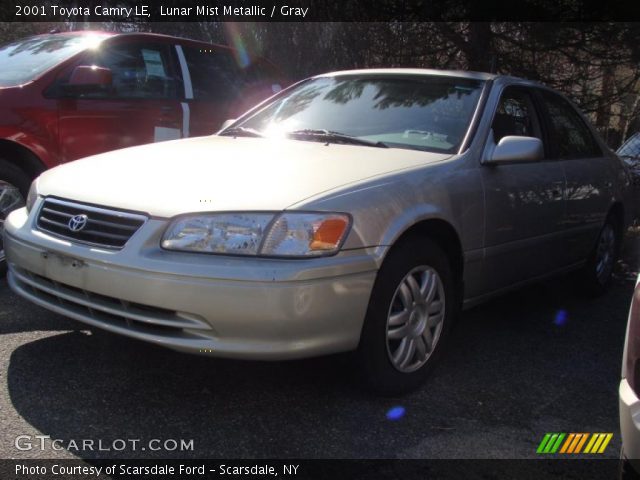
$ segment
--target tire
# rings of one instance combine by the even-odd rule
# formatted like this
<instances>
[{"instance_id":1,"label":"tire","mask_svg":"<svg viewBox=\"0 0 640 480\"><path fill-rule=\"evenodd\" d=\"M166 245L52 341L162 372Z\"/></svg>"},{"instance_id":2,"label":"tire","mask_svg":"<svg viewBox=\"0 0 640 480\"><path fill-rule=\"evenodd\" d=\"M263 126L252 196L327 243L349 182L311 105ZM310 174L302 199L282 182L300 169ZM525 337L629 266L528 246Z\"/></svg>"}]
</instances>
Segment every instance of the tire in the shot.
<instances>
[{"instance_id":1,"label":"tire","mask_svg":"<svg viewBox=\"0 0 640 480\"><path fill-rule=\"evenodd\" d=\"M30 177L14 165L0 157L0 275L6 274L6 263L2 238L2 233L4 220L11 211L24 205L24 201L27 196L31 181Z\"/></svg>"},{"instance_id":2,"label":"tire","mask_svg":"<svg viewBox=\"0 0 640 480\"><path fill-rule=\"evenodd\" d=\"M394 246L379 271L372 291L357 352L358 372L367 387L386 395L402 394L416 389L424 383L443 350L457 310L453 276L449 260L444 252L436 243L425 237L411 237ZM428 348L430 338L432 349Z\"/></svg>"},{"instance_id":3,"label":"tire","mask_svg":"<svg viewBox=\"0 0 640 480\"><path fill-rule=\"evenodd\" d=\"M600 231L595 245L582 272L581 278L586 291L589 295L596 296L601 295L606 292L611 283L613 270L619 255L622 239L622 227L617 217L610 213Z\"/></svg>"}]
</instances>

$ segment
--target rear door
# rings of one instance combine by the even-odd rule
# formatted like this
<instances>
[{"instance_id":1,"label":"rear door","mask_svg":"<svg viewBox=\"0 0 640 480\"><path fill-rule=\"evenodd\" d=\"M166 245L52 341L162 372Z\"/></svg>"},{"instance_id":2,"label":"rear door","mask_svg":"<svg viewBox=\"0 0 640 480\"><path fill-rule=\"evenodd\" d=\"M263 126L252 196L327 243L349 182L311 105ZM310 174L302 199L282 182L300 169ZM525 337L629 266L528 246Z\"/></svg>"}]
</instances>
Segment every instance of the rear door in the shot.
<instances>
[{"instance_id":1,"label":"rear door","mask_svg":"<svg viewBox=\"0 0 640 480\"><path fill-rule=\"evenodd\" d=\"M223 47L203 44L199 45L187 43L175 46L185 84L186 113L189 117L189 136L211 135L219 130L225 120L234 118L281 89L281 80L274 69L263 58L251 59L238 56L233 50Z\"/></svg>"},{"instance_id":2,"label":"rear door","mask_svg":"<svg viewBox=\"0 0 640 480\"><path fill-rule=\"evenodd\" d=\"M603 224L612 200L615 196L614 189L616 172L613 163L606 157L588 126L574 107L564 98L553 92L541 89L539 92L548 121L551 139L551 156L563 164L567 182L566 199L566 263L571 264L585 259L594 247L596 239Z\"/></svg>"},{"instance_id":3,"label":"rear door","mask_svg":"<svg viewBox=\"0 0 640 480\"><path fill-rule=\"evenodd\" d=\"M182 82L175 68L174 58L171 54L171 45L147 40L118 39L104 43L97 51L88 51L76 65L95 65L111 69L114 86L108 91L86 93L70 98L60 98L58 106L59 114L59 135L62 158L67 161L102 152L137 145L183 137L182 110L179 97L182 93ZM70 75L72 68L65 75Z\"/></svg>"},{"instance_id":4,"label":"rear door","mask_svg":"<svg viewBox=\"0 0 640 480\"><path fill-rule=\"evenodd\" d=\"M189 118L189 136L196 136L210 135L215 133L226 119L230 118L232 106L239 96L242 89L242 78L230 50L219 48L207 48L186 44L176 46L182 69L182 73L185 83L186 99Z\"/></svg>"}]
</instances>

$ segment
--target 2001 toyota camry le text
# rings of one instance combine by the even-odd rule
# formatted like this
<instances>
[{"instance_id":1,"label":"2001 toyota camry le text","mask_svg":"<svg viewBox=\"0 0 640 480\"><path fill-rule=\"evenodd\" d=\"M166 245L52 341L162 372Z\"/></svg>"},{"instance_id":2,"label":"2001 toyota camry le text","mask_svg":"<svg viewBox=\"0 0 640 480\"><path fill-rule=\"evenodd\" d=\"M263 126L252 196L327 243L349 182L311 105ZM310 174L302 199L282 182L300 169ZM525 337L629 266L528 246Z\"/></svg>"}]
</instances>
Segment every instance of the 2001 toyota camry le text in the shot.
<instances>
[{"instance_id":1,"label":"2001 toyota camry le text","mask_svg":"<svg viewBox=\"0 0 640 480\"><path fill-rule=\"evenodd\" d=\"M548 88L522 79L487 74L401 69L336 72L301 81L256 107L213 136L129 148L76 161L43 173L33 184L25 207L10 214L4 228L11 289L40 306L104 329L185 352L244 359L291 359L355 350L362 378L380 391L403 392L421 385L442 350L457 311L527 282L574 269L584 269L585 289L597 293L607 288L628 216L629 174L619 159L609 150L572 103Z\"/></svg>"}]
</instances>

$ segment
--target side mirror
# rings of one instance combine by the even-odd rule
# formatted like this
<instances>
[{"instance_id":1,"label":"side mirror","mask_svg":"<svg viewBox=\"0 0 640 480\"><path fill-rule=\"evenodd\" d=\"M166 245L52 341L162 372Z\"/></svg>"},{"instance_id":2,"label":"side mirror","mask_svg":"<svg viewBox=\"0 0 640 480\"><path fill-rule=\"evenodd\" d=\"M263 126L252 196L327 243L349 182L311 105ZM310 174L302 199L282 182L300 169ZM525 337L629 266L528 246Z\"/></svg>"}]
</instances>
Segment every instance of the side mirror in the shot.
<instances>
[{"instance_id":1,"label":"side mirror","mask_svg":"<svg viewBox=\"0 0 640 480\"><path fill-rule=\"evenodd\" d=\"M225 120L220 128L220 130L223 130L227 128L231 125L237 120L235 119L228 119L226 120Z\"/></svg>"},{"instance_id":2,"label":"side mirror","mask_svg":"<svg viewBox=\"0 0 640 480\"><path fill-rule=\"evenodd\" d=\"M484 164L495 165L505 163L509 163L532 162L542 160L544 156L544 148L541 140L533 137L517 136L507 136L502 138L485 161Z\"/></svg>"},{"instance_id":3,"label":"side mirror","mask_svg":"<svg viewBox=\"0 0 640 480\"><path fill-rule=\"evenodd\" d=\"M95 93L96 92L105 91L112 86L112 73L110 69L96 66L78 66L73 71L68 82L62 86L65 93L70 94Z\"/></svg>"}]
</instances>

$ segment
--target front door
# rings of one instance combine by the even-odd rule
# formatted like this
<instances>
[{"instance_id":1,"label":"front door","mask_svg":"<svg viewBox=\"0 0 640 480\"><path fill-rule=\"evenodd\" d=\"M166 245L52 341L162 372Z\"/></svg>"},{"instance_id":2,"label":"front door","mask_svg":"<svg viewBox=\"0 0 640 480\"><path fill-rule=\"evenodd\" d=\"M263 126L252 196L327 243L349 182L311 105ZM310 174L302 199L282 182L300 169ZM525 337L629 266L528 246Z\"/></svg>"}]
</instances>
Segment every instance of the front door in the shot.
<instances>
[{"instance_id":1,"label":"front door","mask_svg":"<svg viewBox=\"0 0 640 480\"><path fill-rule=\"evenodd\" d=\"M485 265L483 273L487 293L516 285L520 282L551 272L561 264L563 255L561 233L564 216L564 204L565 177L561 162L548 159L545 152L545 159L526 163L518 162L496 165L483 165L481 169L485 195ZM536 137L545 142L546 136L533 94L528 88L511 86L504 90L493 119L489 142L495 145L505 136L525 136Z\"/></svg>"},{"instance_id":2,"label":"front door","mask_svg":"<svg viewBox=\"0 0 640 480\"><path fill-rule=\"evenodd\" d=\"M111 150L159 141L181 138L183 134L182 109L179 98L181 83L175 71L173 58L170 53L170 45L159 43L121 41L117 43L106 42L96 51L87 53L78 65L95 65L108 68L112 71L113 83L112 88L106 91L84 93L73 98L60 98L59 103L59 137L63 162Z\"/></svg>"}]
</instances>

